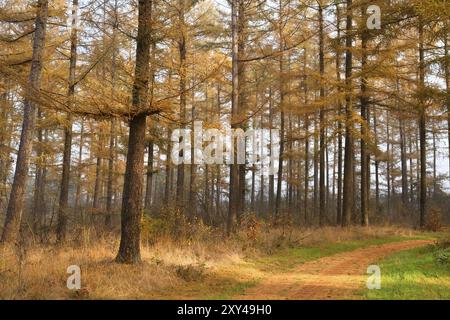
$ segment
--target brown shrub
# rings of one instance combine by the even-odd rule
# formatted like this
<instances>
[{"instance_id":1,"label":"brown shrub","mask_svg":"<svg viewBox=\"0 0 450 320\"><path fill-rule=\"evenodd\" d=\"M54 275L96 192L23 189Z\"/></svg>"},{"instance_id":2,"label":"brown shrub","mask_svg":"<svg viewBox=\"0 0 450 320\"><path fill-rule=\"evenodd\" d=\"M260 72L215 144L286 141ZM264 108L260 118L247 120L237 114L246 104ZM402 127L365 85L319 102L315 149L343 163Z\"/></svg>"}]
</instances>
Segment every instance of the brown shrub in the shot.
<instances>
[{"instance_id":1,"label":"brown shrub","mask_svg":"<svg viewBox=\"0 0 450 320\"><path fill-rule=\"evenodd\" d=\"M425 227L425 229L430 231L437 232L441 230L442 226L442 213L440 209L438 208L431 208L428 212L426 216Z\"/></svg>"}]
</instances>

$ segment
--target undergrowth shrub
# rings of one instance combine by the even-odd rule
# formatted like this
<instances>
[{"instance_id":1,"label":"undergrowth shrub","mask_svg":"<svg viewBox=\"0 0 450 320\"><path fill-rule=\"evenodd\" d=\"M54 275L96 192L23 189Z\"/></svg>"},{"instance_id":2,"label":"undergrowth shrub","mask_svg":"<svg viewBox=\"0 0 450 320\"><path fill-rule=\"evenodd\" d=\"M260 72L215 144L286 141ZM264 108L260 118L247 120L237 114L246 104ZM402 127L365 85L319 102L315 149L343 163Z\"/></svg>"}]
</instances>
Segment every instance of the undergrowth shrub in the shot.
<instances>
[{"instance_id":1,"label":"undergrowth shrub","mask_svg":"<svg viewBox=\"0 0 450 320\"><path fill-rule=\"evenodd\" d=\"M261 225L257 218L255 214L251 212L247 212L240 218L240 222L239 224L240 230L245 236L244 242L244 246L253 246L257 243L258 235L260 231Z\"/></svg>"},{"instance_id":2,"label":"undergrowth shrub","mask_svg":"<svg viewBox=\"0 0 450 320\"><path fill-rule=\"evenodd\" d=\"M188 282L200 280L204 278L206 269L205 264L201 263L197 264L193 265L194 264L186 265L180 265L175 267L175 272L178 277Z\"/></svg>"},{"instance_id":3,"label":"undergrowth shrub","mask_svg":"<svg viewBox=\"0 0 450 320\"><path fill-rule=\"evenodd\" d=\"M429 210L426 216L425 227L425 229L431 231L435 232L439 231L442 227L442 213L440 209L434 207Z\"/></svg>"},{"instance_id":4,"label":"undergrowth shrub","mask_svg":"<svg viewBox=\"0 0 450 320\"><path fill-rule=\"evenodd\" d=\"M433 254L435 261L439 264L441 264L450 265L450 239L440 239L434 246Z\"/></svg>"},{"instance_id":5,"label":"undergrowth shrub","mask_svg":"<svg viewBox=\"0 0 450 320\"><path fill-rule=\"evenodd\" d=\"M213 228L204 224L202 220L197 218L190 220L184 212L180 208L172 207L167 207L162 210L158 216L143 215L141 224L142 234L142 239L150 244L154 243L161 238L170 238L176 241L185 241L189 242L199 240L205 240L213 238Z\"/></svg>"}]
</instances>

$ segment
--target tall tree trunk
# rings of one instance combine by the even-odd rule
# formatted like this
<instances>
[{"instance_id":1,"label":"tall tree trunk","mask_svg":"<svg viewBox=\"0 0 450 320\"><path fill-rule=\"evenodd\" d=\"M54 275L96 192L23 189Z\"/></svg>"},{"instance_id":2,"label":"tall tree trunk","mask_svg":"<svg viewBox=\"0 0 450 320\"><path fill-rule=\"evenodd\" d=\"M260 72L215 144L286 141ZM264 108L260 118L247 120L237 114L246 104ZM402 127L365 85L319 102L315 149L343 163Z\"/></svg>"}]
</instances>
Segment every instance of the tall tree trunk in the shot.
<instances>
[{"instance_id":1,"label":"tall tree trunk","mask_svg":"<svg viewBox=\"0 0 450 320\"><path fill-rule=\"evenodd\" d=\"M282 184L283 174L283 160L284 152L285 120L285 115L284 110L280 112L280 149L278 165L277 180L277 190L275 204L275 214L277 217L280 211L281 203ZM281 110L283 109L284 97L284 93L282 93L283 98L281 98L280 104Z\"/></svg>"},{"instance_id":2,"label":"tall tree trunk","mask_svg":"<svg viewBox=\"0 0 450 320\"><path fill-rule=\"evenodd\" d=\"M92 207L94 210L93 214L96 213L97 209L99 209L100 204L101 182L101 175L102 159L100 154L101 152L101 148L103 147L102 143L103 141L103 137L99 136L98 139L97 143L98 143L97 149L96 168L95 173L95 177L94 190Z\"/></svg>"},{"instance_id":3,"label":"tall tree trunk","mask_svg":"<svg viewBox=\"0 0 450 320\"><path fill-rule=\"evenodd\" d=\"M275 170L273 161L271 160L270 164L270 168L271 172L269 174L269 193L268 198L269 206L269 214L273 216L274 212L274 170ZM269 129L272 130L273 128L273 109L272 90L273 89L269 88ZM272 131L270 131L269 148L270 157L272 160L273 156L272 151L273 140Z\"/></svg>"},{"instance_id":4,"label":"tall tree trunk","mask_svg":"<svg viewBox=\"0 0 450 320\"><path fill-rule=\"evenodd\" d=\"M351 224L352 211L354 206L353 197L354 189L353 191L354 169L354 149L353 126L352 85L352 36L352 0L347 0L346 3L347 7L346 18L346 36L345 75L346 97L346 120L345 143L343 191L343 213L342 226L348 226Z\"/></svg>"},{"instance_id":5,"label":"tall tree trunk","mask_svg":"<svg viewBox=\"0 0 450 320\"><path fill-rule=\"evenodd\" d=\"M304 222L306 226L309 222L308 206L309 190L309 114L305 112L304 119L304 135L305 133L304 142ZM305 47L304 52L303 63L304 85L303 83L304 89L304 103L306 107L309 103L308 98L308 90L306 70L307 60L307 52Z\"/></svg>"},{"instance_id":6,"label":"tall tree trunk","mask_svg":"<svg viewBox=\"0 0 450 320\"><path fill-rule=\"evenodd\" d=\"M82 118L81 121L80 133L79 144L78 158L77 169L77 183L75 199L75 211L81 211L81 190L82 164L83 150L84 140L84 121Z\"/></svg>"},{"instance_id":7,"label":"tall tree trunk","mask_svg":"<svg viewBox=\"0 0 450 320\"><path fill-rule=\"evenodd\" d=\"M408 180L407 169L406 148L406 139L404 131L404 121L401 117L401 114L400 116L399 122L400 140L400 148L401 166L402 188L402 202L404 206L406 206L408 202Z\"/></svg>"},{"instance_id":8,"label":"tall tree trunk","mask_svg":"<svg viewBox=\"0 0 450 320\"><path fill-rule=\"evenodd\" d=\"M186 33L185 16L185 0L179 0L179 13L178 17L179 29L180 35L178 40L179 60L180 65L179 68L179 79L180 101L180 118L179 118L182 128L184 128L184 124L186 120L186 78L187 74L186 61L187 50L186 45L186 38L185 31ZM185 165L183 161L177 166L177 182L176 197L177 205L184 208L184 187ZM180 159L183 159L184 155L184 148L180 148L179 155ZM179 143L187 143L181 140L185 138L180 137Z\"/></svg>"},{"instance_id":9,"label":"tall tree trunk","mask_svg":"<svg viewBox=\"0 0 450 320\"><path fill-rule=\"evenodd\" d=\"M386 114L386 143L387 147L386 151L387 155L386 166L386 171L387 193L387 214L389 218L391 214L391 145L390 138L391 140L390 127L390 121L389 112L387 109Z\"/></svg>"},{"instance_id":10,"label":"tall tree trunk","mask_svg":"<svg viewBox=\"0 0 450 320\"><path fill-rule=\"evenodd\" d=\"M236 117L238 114L239 90L238 69L238 40L239 36L238 31L238 0L231 0L231 10L232 20L231 24L232 32L232 89L231 100L232 104L231 117L231 125L232 129L236 129ZM234 230L237 215L239 198L239 171L237 161L237 154L234 152L233 162L230 166L229 204L229 206L226 229L228 237ZM232 139L232 146L236 152L236 145L234 139Z\"/></svg>"},{"instance_id":11,"label":"tall tree trunk","mask_svg":"<svg viewBox=\"0 0 450 320\"><path fill-rule=\"evenodd\" d=\"M427 185L426 180L426 169L427 165L426 160L426 119L425 100L424 96L425 92L425 72L424 49L423 24L422 18L419 16L419 98L419 122L420 156L420 227L424 227L426 220Z\"/></svg>"},{"instance_id":12,"label":"tall tree trunk","mask_svg":"<svg viewBox=\"0 0 450 320\"><path fill-rule=\"evenodd\" d=\"M167 134L167 147L165 163L165 175L164 196L164 205L167 206L169 205L171 190L171 180L172 170L171 166L170 153L172 149L171 137L172 131L170 127L167 128L168 131Z\"/></svg>"},{"instance_id":13,"label":"tall tree trunk","mask_svg":"<svg viewBox=\"0 0 450 320\"><path fill-rule=\"evenodd\" d=\"M449 182L450 180L450 74L449 61L450 57L448 47L448 36L450 29L450 24L447 24L446 28L446 32L444 35L444 72L446 87L446 93L447 115L447 122L448 144L448 148L449 172L448 170L449 176Z\"/></svg>"},{"instance_id":14,"label":"tall tree trunk","mask_svg":"<svg viewBox=\"0 0 450 320\"><path fill-rule=\"evenodd\" d=\"M57 242L61 243L65 241L66 236L68 209L69 179L70 180L71 153L72 145L72 116L68 113L64 129L64 140L63 163L60 191L57 228ZM77 24L78 4L78 0L72 0L72 7L71 36L70 38L71 46L69 68L69 79L68 98L69 106L72 106L75 92L75 77L77 58Z\"/></svg>"},{"instance_id":15,"label":"tall tree trunk","mask_svg":"<svg viewBox=\"0 0 450 320\"><path fill-rule=\"evenodd\" d=\"M24 197L31 153L33 136L36 119L36 104L27 97L24 103L24 109L22 129L13 184L11 190L1 242L11 243L15 242L18 236L22 217L24 202ZM38 0L37 7L37 13L35 21L35 29L33 41L33 50L30 73L28 83L32 90L40 91L40 84L42 65L42 58L45 45L46 27L48 12L48 0Z\"/></svg>"},{"instance_id":16,"label":"tall tree trunk","mask_svg":"<svg viewBox=\"0 0 450 320\"><path fill-rule=\"evenodd\" d=\"M340 119L337 124L338 135L337 140L338 145L337 147L338 151L337 160L337 188L336 211L336 224L341 226L342 222L342 174L343 170L342 166L343 148L342 134L343 130L342 122ZM340 39L341 35L340 20L341 22L340 12L340 8L339 3L336 2L336 15L337 37L339 41L336 52L336 77L338 84L338 93L340 94L342 90L341 87L341 47L340 49L341 43ZM339 96L338 101L338 114L340 118L342 115L342 110L341 99Z\"/></svg>"},{"instance_id":17,"label":"tall tree trunk","mask_svg":"<svg viewBox=\"0 0 450 320\"><path fill-rule=\"evenodd\" d=\"M378 154L377 156L376 154L374 166L375 164L375 207L377 216L380 212L380 199L379 178L379 165ZM376 110L374 110L373 115L373 122L375 141L375 146L379 147L378 146L378 132L377 127L378 129L377 122L377 117Z\"/></svg>"},{"instance_id":18,"label":"tall tree trunk","mask_svg":"<svg viewBox=\"0 0 450 320\"><path fill-rule=\"evenodd\" d=\"M105 225L107 228L111 228L112 224L113 197L113 192L114 194L113 188L114 174L115 142L115 125L116 127L115 119L111 119L110 124L110 138L109 145L108 166L107 189L106 210L105 221Z\"/></svg>"},{"instance_id":19,"label":"tall tree trunk","mask_svg":"<svg viewBox=\"0 0 450 320\"><path fill-rule=\"evenodd\" d=\"M240 117L246 114L247 110L246 66L246 62L242 60L246 59L245 53L247 40L247 22L245 8L246 4L246 0L238 0L239 4L238 13L238 68L238 81L239 85L238 94L238 113ZM246 163L242 164L239 164L239 191L237 216L239 217L246 210L245 206L246 194ZM246 120L238 126L245 130L248 125ZM246 152L246 143L244 143L244 152Z\"/></svg>"},{"instance_id":20,"label":"tall tree trunk","mask_svg":"<svg viewBox=\"0 0 450 320\"><path fill-rule=\"evenodd\" d=\"M369 175L370 161L366 141L368 138L368 130L369 126L368 109L367 84L368 80L366 67L367 63L367 45L368 37L367 30L364 28L361 33L361 82L360 86L361 94L360 98L362 123L361 124L361 142L360 140L361 148L361 226L369 226L369 191L368 189L370 176ZM363 16L365 12L365 6L361 6L362 14Z\"/></svg>"},{"instance_id":21,"label":"tall tree trunk","mask_svg":"<svg viewBox=\"0 0 450 320\"><path fill-rule=\"evenodd\" d=\"M216 216L219 217L221 216L221 191L222 193L221 186L221 165L217 163L216 168L217 173L216 176L216 191L215 195L216 211ZM220 123L221 119L221 87L219 83L217 86L217 122Z\"/></svg>"},{"instance_id":22,"label":"tall tree trunk","mask_svg":"<svg viewBox=\"0 0 450 320\"><path fill-rule=\"evenodd\" d=\"M190 174L189 197L190 210L189 214L192 219L196 214L196 207L197 209L196 200L196 182L197 166L194 161L195 150L194 143L191 143L191 155ZM191 141L193 142L195 138L194 135L194 122L196 118L196 114L195 113L196 109L195 104L195 92L193 89L192 94L192 99L191 120L192 125ZM218 86L218 107L220 111L220 86Z\"/></svg>"},{"instance_id":23,"label":"tall tree trunk","mask_svg":"<svg viewBox=\"0 0 450 320\"><path fill-rule=\"evenodd\" d=\"M436 130L433 125L432 132L433 150L433 190L432 188L433 193L436 193L437 187L437 157L436 152L437 154L436 135Z\"/></svg>"},{"instance_id":24,"label":"tall tree trunk","mask_svg":"<svg viewBox=\"0 0 450 320\"><path fill-rule=\"evenodd\" d=\"M152 203L152 193L153 183L153 170L154 154L153 156L154 150L154 143L152 138L149 139L151 139L148 144L148 150L147 167L146 188L145 204L145 208L146 210L150 210Z\"/></svg>"},{"instance_id":25,"label":"tall tree trunk","mask_svg":"<svg viewBox=\"0 0 450 320\"><path fill-rule=\"evenodd\" d=\"M260 197L259 201L258 212L261 215L263 213L265 200L265 183L263 166L261 166L260 171ZM264 112L261 112L260 121L260 128L263 129L264 127ZM262 155L265 147L261 142L261 146L260 151Z\"/></svg>"},{"instance_id":26,"label":"tall tree trunk","mask_svg":"<svg viewBox=\"0 0 450 320\"><path fill-rule=\"evenodd\" d=\"M140 227L142 211L142 198L145 142L146 120L146 113L137 113L129 122L130 127L129 134L127 159L123 192L121 218L121 237L119 251L115 261L122 263L137 263L141 261L140 250ZM132 96L132 105L135 112L147 105L147 93L149 78L149 70L151 35L152 0L139 0L138 5L138 26L135 75Z\"/></svg>"},{"instance_id":27,"label":"tall tree trunk","mask_svg":"<svg viewBox=\"0 0 450 320\"><path fill-rule=\"evenodd\" d=\"M154 156L154 142L153 133L150 128L150 135L148 145L148 149L147 170L146 179L145 202L145 210L150 211L152 204L153 192ZM150 66L150 95L151 99L153 99L155 84L155 80L156 70L155 66L156 48L156 40L152 39L151 47Z\"/></svg>"},{"instance_id":28,"label":"tall tree trunk","mask_svg":"<svg viewBox=\"0 0 450 320\"><path fill-rule=\"evenodd\" d=\"M319 147L319 141L320 135L318 126L319 124L317 117L317 112L313 113L314 126L314 130L313 153L313 219L311 219L312 223L317 218L319 210L319 171L319 160L320 156ZM317 100L317 97L314 98Z\"/></svg>"},{"instance_id":29,"label":"tall tree trunk","mask_svg":"<svg viewBox=\"0 0 450 320\"><path fill-rule=\"evenodd\" d=\"M45 212L45 197L46 175L47 169L43 158L44 154L43 149L43 145L46 141L45 142L43 131L40 126L37 131L37 135L38 143L36 149L36 155L37 157L35 183L33 204L32 221L33 232L37 234L42 224L42 219ZM42 112L39 107L38 112L38 119L42 119Z\"/></svg>"},{"instance_id":30,"label":"tall tree trunk","mask_svg":"<svg viewBox=\"0 0 450 320\"><path fill-rule=\"evenodd\" d=\"M319 61L320 83L320 93L321 105L319 115L319 128L320 140L319 153L320 151L319 160L319 227L324 225L326 205L325 192L325 151L326 147L325 126L325 109L324 102L325 98L324 79L325 64L324 63L324 42L323 19L323 10L322 5L318 1L319 5L318 9L319 19Z\"/></svg>"},{"instance_id":31,"label":"tall tree trunk","mask_svg":"<svg viewBox=\"0 0 450 320\"><path fill-rule=\"evenodd\" d=\"M108 163L107 191L106 207L105 224L106 228L111 228L112 224L113 197L114 193L113 187L114 181L115 148L116 132L116 121L113 117L110 122L109 148ZM111 94L113 97L115 92L116 76L116 57L117 51L116 47L117 31L118 18L117 17L118 4L117 0L115 0L114 5L114 13L113 32L112 36L113 46L111 74L112 90Z\"/></svg>"},{"instance_id":32,"label":"tall tree trunk","mask_svg":"<svg viewBox=\"0 0 450 320\"><path fill-rule=\"evenodd\" d=\"M277 190L275 202L275 215L278 216L280 210L281 205L281 201L282 187L284 154L285 132L285 116L284 107L285 93L284 56L285 42L283 34L283 24L281 21L281 17L283 10L283 4L282 0L279 0L279 20L280 20L278 24L279 28L278 32L279 40L279 48L280 52L279 61L279 80L280 100L279 104L280 118L280 131L279 158L278 162L277 183Z\"/></svg>"}]
</instances>

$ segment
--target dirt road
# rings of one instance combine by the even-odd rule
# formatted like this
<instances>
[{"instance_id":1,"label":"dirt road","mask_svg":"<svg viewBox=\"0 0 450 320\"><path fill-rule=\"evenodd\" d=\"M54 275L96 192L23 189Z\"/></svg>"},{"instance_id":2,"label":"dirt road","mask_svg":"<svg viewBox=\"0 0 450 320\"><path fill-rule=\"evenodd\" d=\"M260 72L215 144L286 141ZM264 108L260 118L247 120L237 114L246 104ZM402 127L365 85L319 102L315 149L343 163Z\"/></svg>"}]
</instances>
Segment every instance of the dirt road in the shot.
<instances>
[{"instance_id":1,"label":"dirt road","mask_svg":"<svg viewBox=\"0 0 450 320\"><path fill-rule=\"evenodd\" d=\"M297 300L323 300L346 299L359 299L362 297L357 294L358 289L364 289L368 276L366 273L368 266L375 263L380 259L398 251L416 248L434 242L429 240L410 240L401 242L380 245L337 254L302 264L291 271L287 273L276 274L270 275L262 280L258 285L247 290L244 295L234 298L238 299L261 300L269 299L282 300L290 299Z\"/></svg>"}]
</instances>

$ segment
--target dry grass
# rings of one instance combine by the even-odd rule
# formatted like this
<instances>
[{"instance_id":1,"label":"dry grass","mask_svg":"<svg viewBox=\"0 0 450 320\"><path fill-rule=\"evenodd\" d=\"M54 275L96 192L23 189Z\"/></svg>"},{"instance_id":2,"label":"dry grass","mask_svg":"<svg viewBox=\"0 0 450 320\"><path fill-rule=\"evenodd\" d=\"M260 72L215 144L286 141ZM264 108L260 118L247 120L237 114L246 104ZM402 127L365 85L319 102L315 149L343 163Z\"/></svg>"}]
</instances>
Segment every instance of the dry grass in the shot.
<instances>
[{"instance_id":1,"label":"dry grass","mask_svg":"<svg viewBox=\"0 0 450 320\"><path fill-rule=\"evenodd\" d=\"M162 238L150 246L144 243L142 247L143 264L133 266L117 264L113 262L118 245L118 240L85 238L78 245L73 244L62 247L35 245L30 245L21 249L6 247L0 247L0 299L7 299L140 299L175 298L200 298L209 294L207 290L216 291L222 290L220 281L226 282L231 286L236 276L241 281L252 281L258 276L245 259L267 255L284 246L311 246L319 244L340 241L384 237L396 235L409 236L416 234L413 230L393 228L323 228L319 230L278 229L270 231L263 225L250 240L245 230L232 239L226 240L215 236L211 241L198 240L178 241ZM69 265L80 265L82 272L82 290L76 291L67 289L66 284L68 275L66 271Z\"/></svg>"}]
</instances>

